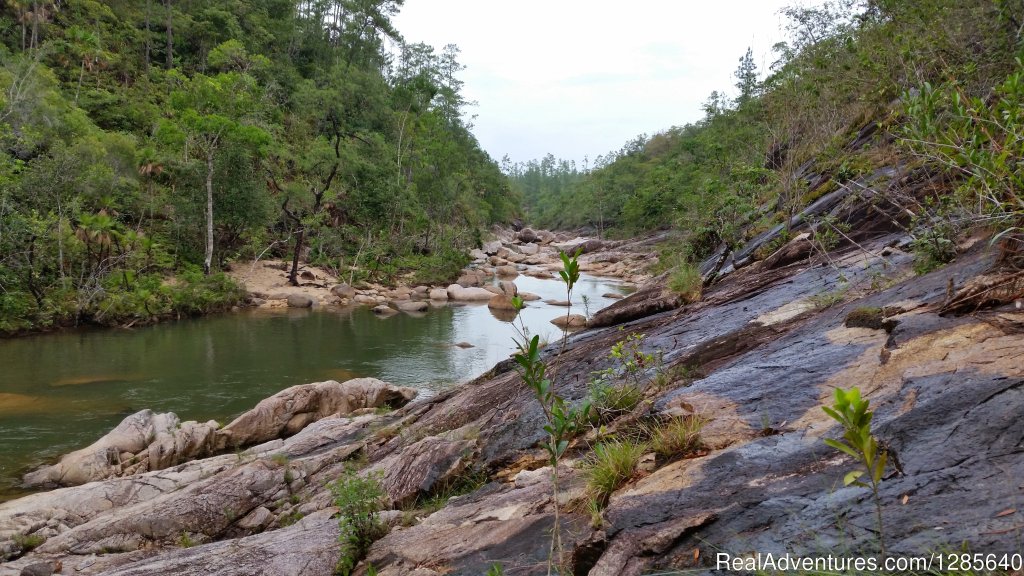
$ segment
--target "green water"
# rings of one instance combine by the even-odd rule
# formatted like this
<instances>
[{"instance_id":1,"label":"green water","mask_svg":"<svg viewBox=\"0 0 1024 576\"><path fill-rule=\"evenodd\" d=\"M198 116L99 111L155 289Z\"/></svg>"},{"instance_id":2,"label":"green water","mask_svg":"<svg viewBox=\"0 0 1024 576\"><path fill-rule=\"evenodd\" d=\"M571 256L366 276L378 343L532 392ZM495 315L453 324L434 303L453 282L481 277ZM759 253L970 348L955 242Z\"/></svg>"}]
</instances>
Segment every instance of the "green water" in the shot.
<instances>
[{"instance_id":1,"label":"green water","mask_svg":"<svg viewBox=\"0 0 1024 576\"><path fill-rule=\"evenodd\" d=\"M289 385L370 375L396 384L417 387L426 395L483 373L512 352L514 331L510 324L494 317L485 305L452 305L416 317L405 314L380 319L366 308L272 311L251 311L130 330L85 330L0 341L0 497L12 495L22 472L97 440L130 413L146 408L175 412L183 421L215 419L223 423ZM615 282L584 276L574 296L574 312L583 313L582 296L589 298L591 314L613 302L600 294L625 291ZM522 314L530 331L555 340L562 332L548 322L566 310L534 301ZM559 282L521 276L515 280L520 289L550 299L564 299L564 286ZM461 341L475 345L466 350L453 346Z\"/></svg>"}]
</instances>

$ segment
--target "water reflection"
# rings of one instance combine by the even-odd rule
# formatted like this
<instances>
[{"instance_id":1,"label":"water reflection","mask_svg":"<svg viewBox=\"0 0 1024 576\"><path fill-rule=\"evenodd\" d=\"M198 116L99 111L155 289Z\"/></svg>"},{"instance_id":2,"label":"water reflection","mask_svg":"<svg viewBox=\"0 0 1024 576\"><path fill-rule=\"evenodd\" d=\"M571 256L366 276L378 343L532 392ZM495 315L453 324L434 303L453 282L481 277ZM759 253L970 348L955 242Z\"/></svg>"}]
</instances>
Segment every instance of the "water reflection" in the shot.
<instances>
[{"instance_id":1,"label":"water reflection","mask_svg":"<svg viewBox=\"0 0 1024 576\"><path fill-rule=\"evenodd\" d=\"M176 413L184 420L217 420L224 422L287 386L328 379L343 380L359 376L374 376L393 383L418 387L429 393L479 375L513 352L514 327L484 305L451 303L414 316L404 313L381 319L365 308L248 312L154 326L135 330L87 330L0 341L0 492L25 468L92 442L132 412L145 408ZM561 332L548 321L567 312L534 300L521 314L530 332L553 342ZM583 313L582 295L589 299L592 313L614 301L600 294L622 290L616 283L584 276L575 297L573 312ZM565 298L560 282L521 276L515 280L521 291L535 293L544 299Z\"/></svg>"}]
</instances>

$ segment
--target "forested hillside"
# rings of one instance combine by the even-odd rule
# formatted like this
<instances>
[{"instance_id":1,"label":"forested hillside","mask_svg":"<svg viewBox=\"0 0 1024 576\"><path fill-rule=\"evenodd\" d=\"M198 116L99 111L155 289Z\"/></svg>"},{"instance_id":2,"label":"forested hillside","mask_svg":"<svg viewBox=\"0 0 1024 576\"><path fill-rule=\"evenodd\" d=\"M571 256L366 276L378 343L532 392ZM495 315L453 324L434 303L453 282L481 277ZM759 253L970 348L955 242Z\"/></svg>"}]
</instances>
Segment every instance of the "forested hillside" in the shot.
<instances>
[{"instance_id":1,"label":"forested hillside","mask_svg":"<svg viewBox=\"0 0 1024 576\"><path fill-rule=\"evenodd\" d=\"M512 217L519 208L496 164L480 149L463 116L458 48L406 43L391 23L403 0L4 0L0 14L0 333L79 323L121 324L209 311L232 305L242 293L218 271L230 260L270 256L311 263L357 278L372 274L379 280L405 270L420 270L424 280L440 280L462 268L466 247L477 245L479 228Z\"/></svg>"},{"instance_id":2,"label":"forested hillside","mask_svg":"<svg viewBox=\"0 0 1024 576\"><path fill-rule=\"evenodd\" d=\"M786 8L788 41L774 46L775 61L768 70L758 70L751 51L740 59L729 94L714 92L705 104L705 117L696 123L638 137L586 167L552 157L504 167L524 197L531 221L545 227L590 227L599 233L623 236L646 230L674 228L682 238L673 251L694 262L722 245L733 246L791 218L811 202L864 176L896 166L917 169L915 178L932 180L934 192L926 197L896 194L876 198L876 202L897 203L910 219L908 223L923 269L952 259L959 234L981 226L1006 239L1019 232L1024 208L1024 116L1024 69L1021 64L1024 5L1020 0L837 0L806 8ZM841 235L842 223L825 222L823 231Z\"/></svg>"}]
</instances>

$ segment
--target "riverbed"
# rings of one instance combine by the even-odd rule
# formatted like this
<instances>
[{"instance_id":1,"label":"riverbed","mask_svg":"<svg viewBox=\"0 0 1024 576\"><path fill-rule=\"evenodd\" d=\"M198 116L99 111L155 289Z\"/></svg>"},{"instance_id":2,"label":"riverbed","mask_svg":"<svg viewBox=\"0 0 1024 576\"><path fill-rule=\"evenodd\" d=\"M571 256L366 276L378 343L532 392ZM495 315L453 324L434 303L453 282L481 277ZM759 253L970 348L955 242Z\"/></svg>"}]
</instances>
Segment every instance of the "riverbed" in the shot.
<instances>
[{"instance_id":1,"label":"riverbed","mask_svg":"<svg viewBox=\"0 0 1024 576\"><path fill-rule=\"evenodd\" d=\"M478 376L513 353L516 332L512 324L495 316L485 304L448 304L419 315L397 314L383 319L364 307L274 311L248 311L134 329L89 329L0 341L0 499L16 493L15 487L26 470L95 441L131 413L145 408L174 412L183 420L216 420L224 424L262 399L294 384L368 376L419 389L428 395ZM605 293L628 293L628 288L613 280L583 275L573 296L573 313L591 314L615 301ZM562 333L549 320L566 313L566 307L533 302L520 314L529 332L554 342ZM521 276L515 280L520 290L555 300L565 299L564 285L558 281Z\"/></svg>"}]
</instances>

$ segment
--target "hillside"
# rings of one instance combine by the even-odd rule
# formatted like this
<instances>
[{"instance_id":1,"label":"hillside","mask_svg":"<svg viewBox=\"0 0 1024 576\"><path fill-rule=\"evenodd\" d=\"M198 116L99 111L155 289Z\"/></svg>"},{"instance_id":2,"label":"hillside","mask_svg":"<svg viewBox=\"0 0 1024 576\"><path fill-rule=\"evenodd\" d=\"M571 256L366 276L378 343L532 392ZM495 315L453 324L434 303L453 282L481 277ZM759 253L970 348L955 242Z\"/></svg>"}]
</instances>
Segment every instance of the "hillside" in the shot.
<instances>
[{"instance_id":1,"label":"hillside","mask_svg":"<svg viewBox=\"0 0 1024 576\"><path fill-rule=\"evenodd\" d=\"M514 216L517 205L496 165L478 146L464 119L457 47L435 48L404 41L389 20L403 4L400 0L350 1L235 0L162 2L73 0L3 3L0 16L0 334L79 324L134 325L230 308L244 295L218 272L231 260L275 257L292 261L292 284L302 264L318 265L351 278L392 282L399 274L422 271L445 280L466 264L464 249L479 243L479 229Z\"/></svg>"}]
</instances>

